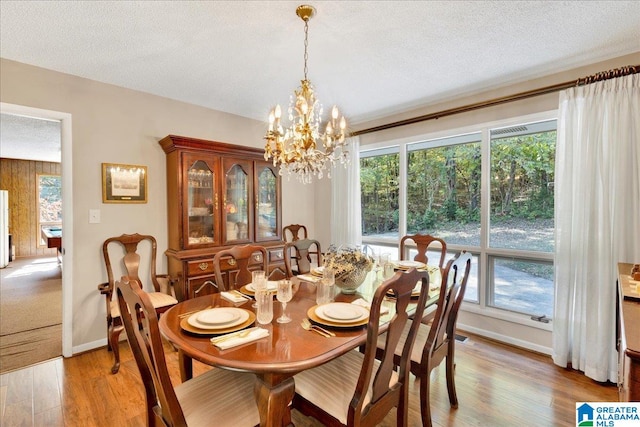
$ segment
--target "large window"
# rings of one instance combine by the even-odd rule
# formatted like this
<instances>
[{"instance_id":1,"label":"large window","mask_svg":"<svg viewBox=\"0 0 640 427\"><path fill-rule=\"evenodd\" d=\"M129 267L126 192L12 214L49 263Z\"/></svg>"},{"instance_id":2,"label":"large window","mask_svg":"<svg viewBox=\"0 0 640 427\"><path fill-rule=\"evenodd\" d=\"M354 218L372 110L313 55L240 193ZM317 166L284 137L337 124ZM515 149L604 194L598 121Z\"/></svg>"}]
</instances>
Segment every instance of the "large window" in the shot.
<instances>
[{"instance_id":1,"label":"large window","mask_svg":"<svg viewBox=\"0 0 640 427\"><path fill-rule=\"evenodd\" d=\"M554 214L553 193L556 120L545 120L536 122L514 122L502 127L478 126L476 131L448 137L405 143L391 149L380 148L361 153L361 171L363 226L363 243L371 245L378 251L397 255L397 245L402 235L419 233L435 235L446 240L450 256L463 249L474 254L472 269L465 300L477 304L484 309L514 313L534 319L549 318L553 315L553 286Z\"/></svg>"}]
</instances>

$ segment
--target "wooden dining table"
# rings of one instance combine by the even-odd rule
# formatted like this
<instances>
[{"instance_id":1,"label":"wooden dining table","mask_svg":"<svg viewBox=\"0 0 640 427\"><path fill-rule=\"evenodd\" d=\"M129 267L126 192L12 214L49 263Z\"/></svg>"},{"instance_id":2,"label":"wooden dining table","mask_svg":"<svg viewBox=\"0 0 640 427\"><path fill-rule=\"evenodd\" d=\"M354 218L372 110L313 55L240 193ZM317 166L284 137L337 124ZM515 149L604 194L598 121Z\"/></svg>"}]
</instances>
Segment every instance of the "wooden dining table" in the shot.
<instances>
[{"instance_id":1,"label":"wooden dining table","mask_svg":"<svg viewBox=\"0 0 640 427\"><path fill-rule=\"evenodd\" d=\"M238 307L253 311L251 299L241 303L233 303L216 294L204 296L180 302L162 315L159 323L161 334L178 349L181 376L183 381L192 377L192 359L216 367L253 373L257 376L254 393L261 419L260 425L270 427L291 425L290 403L295 393L294 374L321 365L354 349L366 342L366 326L331 329L335 336L328 338L304 329L301 324L302 320L308 318L308 310L315 305L316 284L293 277L293 299L287 304L286 311L293 321L287 323L277 323L276 318L282 314L281 304L274 299L274 317L272 323L265 325L256 325L268 330L270 335L259 340L222 350L212 345L210 338L214 335L199 335L186 332L180 325L183 318L182 314L213 307ZM341 302L352 302L361 297L369 302L380 280L379 273L371 271L356 295L337 294L335 300ZM395 313L394 301L390 299L382 304L389 307L389 312L381 317L381 332L387 329L383 327ZM430 297L428 305L436 304L438 296Z\"/></svg>"}]
</instances>

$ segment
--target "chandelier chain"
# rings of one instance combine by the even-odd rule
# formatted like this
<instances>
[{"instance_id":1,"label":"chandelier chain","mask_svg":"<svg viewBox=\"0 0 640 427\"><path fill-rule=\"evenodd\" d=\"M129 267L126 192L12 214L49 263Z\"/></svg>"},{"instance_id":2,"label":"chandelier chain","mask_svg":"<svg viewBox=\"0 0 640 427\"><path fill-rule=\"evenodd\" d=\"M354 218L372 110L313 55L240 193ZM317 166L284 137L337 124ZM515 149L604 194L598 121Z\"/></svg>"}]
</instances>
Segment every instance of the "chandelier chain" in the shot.
<instances>
[{"instance_id":1,"label":"chandelier chain","mask_svg":"<svg viewBox=\"0 0 640 427\"><path fill-rule=\"evenodd\" d=\"M304 45L304 80L307 80L308 68L307 64L308 60L308 19L304 20L305 26L305 31L304 29L305 34Z\"/></svg>"}]
</instances>

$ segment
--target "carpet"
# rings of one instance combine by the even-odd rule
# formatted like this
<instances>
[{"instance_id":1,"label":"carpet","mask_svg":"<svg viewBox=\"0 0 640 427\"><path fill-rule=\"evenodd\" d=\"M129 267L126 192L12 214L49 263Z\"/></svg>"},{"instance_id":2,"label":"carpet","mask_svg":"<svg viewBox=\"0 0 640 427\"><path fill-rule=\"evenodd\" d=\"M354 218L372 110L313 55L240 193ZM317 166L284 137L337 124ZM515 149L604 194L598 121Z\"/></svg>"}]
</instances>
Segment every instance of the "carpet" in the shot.
<instances>
[{"instance_id":1,"label":"carpet","mask_svg":"<svg viewBox=\"0 0 640 427\"><path fill-rule=\"evenodd\" d=\"M61 355L62 288L61 270L56 257L31 257L16 259L5 268L0 270L0 372L5 372L46 360Z\"/></svg>"}]
</instances>

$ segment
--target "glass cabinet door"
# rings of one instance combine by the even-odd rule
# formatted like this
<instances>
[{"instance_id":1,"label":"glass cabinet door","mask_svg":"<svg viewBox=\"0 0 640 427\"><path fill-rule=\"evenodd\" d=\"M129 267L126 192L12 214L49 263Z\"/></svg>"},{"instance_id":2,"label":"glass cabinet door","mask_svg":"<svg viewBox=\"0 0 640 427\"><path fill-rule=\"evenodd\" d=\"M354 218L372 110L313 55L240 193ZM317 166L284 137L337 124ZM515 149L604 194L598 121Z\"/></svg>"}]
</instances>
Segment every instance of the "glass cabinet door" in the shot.
<instances>
[{"instance_id":1,"label":"glass cabinet door","mask_svg":"<svg viewBox=\"0 0 640 427\"><path fill-rule=\"evenodd\" d=\"M256 233L256 241L260 241L279 240L281 227L278 212L280 205L280 195L278 191L278 183L279 177L277 169L271 163L265 162L255 162L256 185L256 223L255 227Z\"/></svg>"},{"instance_id":2,"label":"glass cabinet door","mask_svg":"<svg viewBox=\"0 0 640 427\"><path fill-rule=\"evenodd\" d=\"M205 160L195 158L194 156L188 156L185 160L189 166L186 170L186 191L187 201L186 205L188 221L185 225L187 246L208 245L215 244L218 240L216 223L218 199L215 185L216 181L215 171L215 167Z\"/></svg>"},{"instance_id":3,"label":"glass cabinet door","mask_svg":"<svg viewBox=\"0 0 640 427\"><path fill-rule=\"evenodd\" d=\"M224 197L224 216L223 227L224 239L225 243L234 242L250 241L252 234L252 214L251 205L252 183L251 177L252 166L250 161L239 161L231 159L224 159L225 180Z\"/></svg>"}]
</instances>

